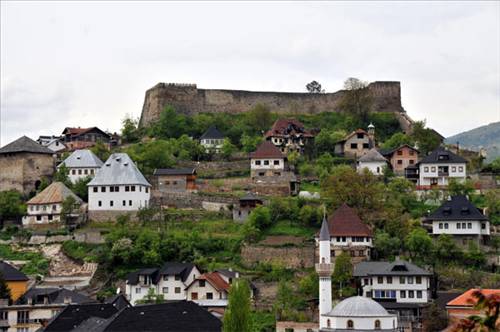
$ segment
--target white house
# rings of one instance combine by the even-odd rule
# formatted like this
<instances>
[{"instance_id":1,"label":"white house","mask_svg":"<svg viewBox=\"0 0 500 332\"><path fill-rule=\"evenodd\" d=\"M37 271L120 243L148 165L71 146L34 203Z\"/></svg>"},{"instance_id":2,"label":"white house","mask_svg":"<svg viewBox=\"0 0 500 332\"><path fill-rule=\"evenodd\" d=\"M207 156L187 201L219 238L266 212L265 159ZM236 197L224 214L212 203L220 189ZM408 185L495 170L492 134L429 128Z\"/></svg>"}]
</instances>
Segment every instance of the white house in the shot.
<instances>
[{"instance_id":1,"label":"white house","mask_svg":"<svg viewBox=\"0 0 500 332\"><path fill-rule=\"evenodd\" d=\"M431 273L411 263L401 260L397 260L393 262L384 262L378 261L366 262L362 262L354 266L353 278L354 277L360 280L363 296L379 300L390 300L399 303L427 303L430 298L430 281Z\"/></svg>"},{"instance_id":2,"label":"white house","mask_svg":"<svg viewBox=\"0 0 500 332\"><path fill-rule=\"evenodd\" d=\"M340 302L332 309L331 276L333 267L331 263L330 251L330 240L329 225L324 218L319 235L319 261L316 265L316 270L319 275L319 331L327 332L351 330L358 331L374 331L379 330L395 332L398 327L397 315L389 314L380 304L369 298L357 296L348 298Z\"/></svg>"},{"instance_id":3,"label":"white house","mask_svg":"<svg viewBox=\"0 0 500 332\"><path fill-rule=\"evenodd\" d=\"M463 158L442 147L439 147L421 160L418 164L419 172L418 187L422 189L430 189L436 187L448 187L449 179L453 178L462 181L466 179L466 167L467 161Z\"/></svg>"},{"instance_id":4,"label":"white house","mask_svg":"<svg viewBox=\"0 0 500 332\"><path fill-rule=\"evenodd\" d=\"M447 234L453 235L455 238L460 239L466 244L470 239L479 241L485 237L490 235L490 225L487 217L467 199L464 195L450 196L437 210L424 220L432 223L432 232L434 235Z\"/></svg>"},{"instance_id":5,"label":"white house","mask_svg":"<svg viewBox=\"0 0 500 332\"><path fill-rule=\"evenodd\" d=\"M365 168L375 175L382 175L385 166L386 168L388 165L387 159L374 147L365 154L358 158L357 163L357 171L362 173Z\"/></svg>"},{"instance_id":6,"label":"white house","mask_svg":"<svg viewBox=\"0 0 500 332\"><path fill-rule=\"evenodd\" d=\"M186 287L187 299L205 307L227 307L228 295L230 284L227 279L223 278L219 272L209 272L211 273L206 273L199 276Z\"/></svg>"},{"instance_id":7,"label":"white house","mask_svg":"<svg viewBox=\"0 0 500 332\"><path fill-rule=\"evenodd\" d=\"M131 304L135 304L137 300L143 299L148 293L149 289L153 289L154 293L158 295L162 294L165 300L182 300L186 299L186 287L198 277L202 274L195 265L190 263L185 263L167 262L160 268L149 268L139 270L128 275L126 285L126 295Z\"/></svg>"},{"instance_id":8,"label":"white house","mask_svg":"<svg viewBox=\"0 0 500 332\"><path fill-rule=\"evenodd\" d=\"M94 177L95 173L100 169L103 163L91 150L86 149L84 150L76 150L57 167L60 168L63 164L69 171L68 178L74 183L83 178L89 177Z\"/></svg>"},{"instance_id":9,"label":"white house","mask_svg":"<svg viewBox=\"0 0 500 332\"><path fill-rule=\"evenodd\" d=\"M51 150L55 153L59 153L66 149L67 148L65 144L63 142L60 136L40 136L37 140L37 141L40 145L44 146Z\"/></svg>"},{"instance_id":10,"label":"white house","mask_svg":"<svg viewBox=\"0 0 500 332\"><path fill-rule=\"evenodd\" d=\"M256 151L250 154L250 159L251 177L253 178L257 177L276 176L282 176L286 168L286 157L274 144L269 141L264 141L257 147Z\"/></svg>"},{"instance_id":11,"label":"white house","mask_svg":"<svg viewBox=\"0 0 500 332\"><path fill-rule=\"evenodd\" d=\"M89 211L136 211L141 208L149 206L150 190L151 186L128 155L125 153L114 153L108 159L88 184L88 197Z\"/></svg>"},{"instance_id":12,"label":"white house","mask_svg":"<svg viewBox=\"0 0 500 332\"><path fill-rule=\"evenodd\" d=\"M224 142L224 135L214 126L210 126L207 130L200 138L200 143L205 149L207 153L213 152L218 154L221 150Z\"/></svg>"},{"instance_id":13,"label":"white house","mask_svg":"<svg viewBox=\"0 0 500 332\"><path fill-rule=\"evenodd\" d=\"M27 202L27 215L23 217L22 221L24 226L47 224L56 223L61 221L62 204L67 197L73 197L75 201L75 205L80 205L83 201L61 182L55 182L51 184L38 194Z\"/></svg>"}]
</instances>

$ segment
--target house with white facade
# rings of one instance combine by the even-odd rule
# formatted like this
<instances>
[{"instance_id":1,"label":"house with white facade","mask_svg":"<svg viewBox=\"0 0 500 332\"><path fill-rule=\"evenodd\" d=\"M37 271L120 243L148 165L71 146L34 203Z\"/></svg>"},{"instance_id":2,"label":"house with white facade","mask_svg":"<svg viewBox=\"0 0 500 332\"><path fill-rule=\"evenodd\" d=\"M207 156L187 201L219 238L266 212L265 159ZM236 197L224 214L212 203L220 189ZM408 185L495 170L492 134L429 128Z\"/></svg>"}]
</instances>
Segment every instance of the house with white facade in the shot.
<instances>
[{"instance_id":1,"label":"house with white facade","mask_svg":"<svg viewBox=\"0 0 500 332\"><path fill-rule=\"evenodd\" d=\"M431 273L411 263L401 260L397 260L393 262L375 261L367 261L359 263L354 266L353 277L357 279L357 284L360 285L360 294L365 297L373 299L381 304L386 310L397 311L400 317L400 325L404 327L413 328L421 326L422 321L422 311L431 298Z\"/></svg>"},{"instance_id":2,"label":"house with white facade","mask_svg":"<svg viewBox=\"0 0 500 332\"><path fill-rule=\"evenodd\" d=\"M67 149L67 148L60 136L40 136L37 140L38 143L43 146L46 147L51 150L55 153L57 154L61 153Z\"/></svg>"},{"instance_id":3,"label":"house with white facade","mask_svg":"<svg viewBox=\"0 0 500 332\"><path fill-rule=\"evenodd\" d=\"M264 141L258 146L256 150L250 154L250 160L251 176L252 178L259 177L266 177L281 176L287 170L286 157L274 144L269 141Z\"/></svg>"},{"instance_id":4,"label":"house with white facade","mask_svg":"<svg viewBox=\"0 0 500 332\"><path fill-rule=\"evenodd\" d=\"M136 211L141 208L149 206L151 184L146 179L129 156L125 153L113 153L95 175L95 176L88 184L88 208L89 212L96 211Z\"/></svg>"},{"instance_id":5,"label":"house with white facade","mask_svg":"<svg viewBox=\"0 0 500 332\"><path fill-rule=\"evenodd\" d=\"M448 150L442 147L439 147L421 160L418 164L419 180L418 178L417 189L423 190L437 188L446 188L451 178L461 181L466 180L466 166L467 162L463 157L459 156Z\"/></svg>"},{"instance_id":6,"label":"house with white facade","mask_svg":"<svg viewBox=\"0 0 500 332\"><path fill-rule=\"evenodd\" d=\"M160 268L146 268L129 274L127 278L126 287L126 297L132 304L136 304L136 301L141 300L148 294L149 289L153 289L155 294L163 296L165 300L182 300L186 299L186 287L198 277L202 274L195 265L190 263L185 263L167 262Z\"/></svg>"},{"instance_id":7,"label":"house with white facade","mask_svg":"<svg viewBox=\"0 0 500 332\"><path fill-rule=\"evenodd\" d=\"M210 126L204 134L200 138L200 143L205 149L207 153L218 153L221 151L225 138L223 134L214 126Z\"/></svg>"},{"instance_id":8,"label":"house with white facade","mask_svg":"<svg viewBox=\"0 0 500 332\"><path fill-rule=\"evenodd\" d=\"M187 299L205 307L220 307L224 308L227 306L229 287L230 289L230 283L225 280L219 272L208 272L210 273L205 273L199 276L186 287Z\"/></svg>"},{"instance_id":9,"label":"house with white facade","mask_svg":"<svg viewBox=\"0 0 500 332\"><path fill-rule=\"evenodd\" d=\"M79 180L88 177L94 177L98 170L102 167L103 163L91 150L85 149L83 150L76 150L59 165L58 166L59 169L63 165L69 170L68 177L72 183L76 183Z\"/></svg>"},{"instance_id":10,"label":"house with white facade","mask_svg":"<svg viewBox=\"0 0 500 332\"><path fill-rule=\"evenodd\" d=\"M47 187L26 203L27 207L27 215L22 218L23 226L27 227L61 222L62 203L69 197L73 197L75 201L75 209L73 217L78 217L78 208L84 202L61 182L54 182Z\"/></svg>"},{"instance_id":11,"label":"house with white facade","mask_svg":"<svg viewBox=\"0 0 500 332\"><path fill-rule=\"evenodd\" d=\"M373 148L365 154L358 158L356 167L358 172L361 173L366 169L375 175L383 175L384 168L388 166L388 160L375 148Z\"/></svg>"},{"instance_id":12,"label":"house with white facade","mask_svg":"<svg viewBox=\"0 0 500 332\"><path fill-rule=\"evenodd\" d=\"M462 244L467 245L469 241L476 241L478 244L487 240L490 235L490 224L487 217L476 207L470 202L466 196L460 195L449 197L437 210L424 219L425 223L432 223L432 235L448 234L453 236L456 240Z\"/></svg>"}]
</instances>

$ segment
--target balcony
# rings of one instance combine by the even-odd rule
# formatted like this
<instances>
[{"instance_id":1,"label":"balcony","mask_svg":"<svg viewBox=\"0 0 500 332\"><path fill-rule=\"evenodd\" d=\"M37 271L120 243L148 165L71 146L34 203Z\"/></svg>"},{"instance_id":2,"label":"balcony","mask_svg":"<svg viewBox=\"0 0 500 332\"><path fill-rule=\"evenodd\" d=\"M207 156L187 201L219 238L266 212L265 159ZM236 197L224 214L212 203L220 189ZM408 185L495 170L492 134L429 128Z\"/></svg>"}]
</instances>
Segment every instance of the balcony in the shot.
<instances>
[{"instance_id":1,"label":"balcony","mask_svg":"<svg viewBox=\"0 0 500 332\"><path fill-rule=\"evenodd\" d=\"M332 264L324 263L318 263L320 264L315 264L316 271L319 275L321 277L326 277L331 276L332 272L333 272L333 268Z\"/></svg>"},{"instance_id":2,"label":"balcony","mask_svg":"<svg viewBox=\"0 0 500 332\"><path fill-rule=\"evenodd\" d=\"M438 176L449 176L449 172L445 171L438 171Z\"/></svg>"}]
</instances>

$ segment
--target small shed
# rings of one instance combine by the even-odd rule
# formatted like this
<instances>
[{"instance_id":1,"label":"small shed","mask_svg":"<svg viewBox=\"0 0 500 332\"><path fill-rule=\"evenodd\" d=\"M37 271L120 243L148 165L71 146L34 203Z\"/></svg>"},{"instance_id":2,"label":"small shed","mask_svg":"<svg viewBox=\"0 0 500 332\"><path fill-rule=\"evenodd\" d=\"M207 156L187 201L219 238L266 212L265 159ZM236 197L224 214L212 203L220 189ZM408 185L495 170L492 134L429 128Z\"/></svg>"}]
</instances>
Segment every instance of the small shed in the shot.
<instances>
[{"instance_id":1,"label":"small shed","mask_svg":"<svg viewBox=\"0 0 500 332\"><path fill-rule=\"evenodd\" d=\"M195 168L173 168L169 169L155 169L153 174L155 178L154 185L155 183L155 190L161 193L195 192L197 190L196 183L196 178L197 176Z\"/></svg>"}]
</instances>

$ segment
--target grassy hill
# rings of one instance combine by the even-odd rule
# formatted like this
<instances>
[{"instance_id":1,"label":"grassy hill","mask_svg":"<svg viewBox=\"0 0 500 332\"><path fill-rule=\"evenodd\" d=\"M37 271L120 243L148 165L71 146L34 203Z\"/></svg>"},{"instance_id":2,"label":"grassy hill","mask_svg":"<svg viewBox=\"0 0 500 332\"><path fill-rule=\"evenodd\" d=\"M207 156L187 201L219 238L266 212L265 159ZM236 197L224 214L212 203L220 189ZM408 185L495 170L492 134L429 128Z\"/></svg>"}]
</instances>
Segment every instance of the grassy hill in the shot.
<instances>
[{"instance_id":1,"label":"grassy hill","mask_svg":"<svg viewBox=\"0 0 500 332\"><path fill-rule=\"evenodd\" d=\"M449 144L454 144L458 141L463 148L465 148L478 151L481 147L487 149L487 160L490 161L500 156L500 122L495 122L487 125L483 126L446 138L445 142Z\"/></svg>"}]
</instances>

